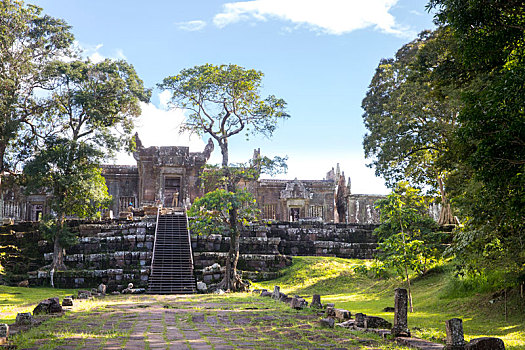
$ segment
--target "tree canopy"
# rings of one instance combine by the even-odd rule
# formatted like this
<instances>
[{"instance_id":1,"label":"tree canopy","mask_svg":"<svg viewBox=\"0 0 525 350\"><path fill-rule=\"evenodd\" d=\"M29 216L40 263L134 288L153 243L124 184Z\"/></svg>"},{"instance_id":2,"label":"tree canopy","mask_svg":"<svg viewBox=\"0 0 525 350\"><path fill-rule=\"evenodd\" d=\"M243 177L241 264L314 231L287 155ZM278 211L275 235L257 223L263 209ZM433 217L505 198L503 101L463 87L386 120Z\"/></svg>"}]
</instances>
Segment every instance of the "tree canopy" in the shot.
<instances>
[{"instance_id":1,"label":"tree canopy","mask_svg":"<svg viewBox=\"0 0 525 350\"><path fill-rule=\"evenodd\" d=\"M46 78L42 73L46 66L53 60L72 55L71 46L74 38L70 31L70 26L62 20L42 14L42 9L33 5L26 5L22 1L12 0L2 0L0 4L0 173L15 168L20 156L26 156L32 151L27 149L28 141L34 138L34 134L39 132L38 127L39 121L45 108L36 93L45 84Z\"/></svg>"},{"instance_id":2,"label":"tree canopy","mask_svg":"<svg viewBox=\"0 0 525 350\"><path fill-rule=\"evenodd\" d=\"M165 78L158 87L172 92L171 102L174 106L186 109L189 113L181 129L202 134L208 134L215 139L221 150L223 159L222 166L228 166L228 138L244 131L246 135L253 134L260 134L270 137L276 129L279 120L285 119L290 116L285 112L286 102L272 95L262 99L260 91L263 73L252 69L247 69L233 64L225 65L216 65L207 64L182 70L178 75Z\"/></svg>"},{"instance_id":3,"label":"tree canopy","mask_svg":"<svg viewBox=\"0 0 525 350\"><path fill-rule=\"evenodd\" d=\"M368 132L364 138L363 144L366 157L372 160L370 166L375 167L376 174L385 178L388 186L393 187L398 181L407 180L413 185L423 189L429 189L440 193L444 210L440 222L445 223L454 223L450 212L444 183L449 173L445 156L450 146L459 108L457 93L449 84L431 84L435 77L447 74L450 49L442 49L450 44L449 34L445 29L432 32L422 32L418 38L400 48L393 59L384 59L380 61L363 102L364 113L363 118Z\"/></svg>"},{"instance_id":4,"label":"tree canopy","mask_svg":"<svg viewBox=\"0 0 525 350\"><path fill-rule=\"evenodd\" d=\"M100 164L105 157L125 145L131 147L132 141L131 133L133 125L133 119L141 114L139 101L148 102L151 92L144 88L133 67L124 61L105 60L96 64L88 61L52 62L45 68L47 87L51 92L48 98L45 113L50 121L46 126L49 130L43 148L30 159L24 168L24 172L27 177L27 192L49 191L52 195L51 200L51 208L55 214L54 259L51 268L64 269L62 243L69 232L64 228L66 216L91 217L107 205L109 199L104 179L101 174Z\"/></svg>"}]
</instances>

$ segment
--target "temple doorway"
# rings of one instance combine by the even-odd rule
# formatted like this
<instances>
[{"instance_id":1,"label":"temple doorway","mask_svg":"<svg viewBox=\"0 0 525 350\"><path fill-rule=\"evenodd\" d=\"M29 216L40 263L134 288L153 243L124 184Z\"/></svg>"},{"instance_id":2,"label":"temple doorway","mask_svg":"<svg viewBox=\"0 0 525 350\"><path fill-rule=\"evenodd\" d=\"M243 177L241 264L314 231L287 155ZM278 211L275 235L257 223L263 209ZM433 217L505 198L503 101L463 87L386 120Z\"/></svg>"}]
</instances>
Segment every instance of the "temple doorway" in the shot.
<instances>
[{"instance_id":1,"label":"temple doorway","mask_svg":"<svg viewBox=\"0 0 525 350\"><path fill-rule=\"evenodd\" d=\"M164 207L180 207L180 178L165 178L164 191Z\"/></svg>"},{"instance_id":2,"label":"temple doorway","mask_svg":"<svg viewBox=\"0 0 525 350\"><path fill-rule=\"evenodd\" d=\"M290 208L290 221L294 222L299 220L300 212L300 208Z\"/></svg>"}]
</instances>

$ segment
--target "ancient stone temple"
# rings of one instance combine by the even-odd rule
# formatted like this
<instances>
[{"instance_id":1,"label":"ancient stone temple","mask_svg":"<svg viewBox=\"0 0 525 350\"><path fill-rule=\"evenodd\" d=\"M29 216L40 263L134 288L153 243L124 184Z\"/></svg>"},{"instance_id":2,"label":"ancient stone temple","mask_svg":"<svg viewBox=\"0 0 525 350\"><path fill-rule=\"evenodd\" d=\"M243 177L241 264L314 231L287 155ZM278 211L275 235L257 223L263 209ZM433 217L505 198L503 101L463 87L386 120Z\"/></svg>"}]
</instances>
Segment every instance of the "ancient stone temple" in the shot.
<instances>
[{"instance_id":1,"label":"ancient stone temple","mask_svg":"<svg viewBox=\"0 0 525 350\"><path fill-rule=\"evenodd\" d=\"M200 178L205 165L214 149L211 138L202 152L190 152L188 147L180 146L156 147L144 147L136 134L137 151L132 153L138 165L102 165L102 171L109 193L113 199L110 209L115 217L131 208L152 207L187 207L198 197L204 195L204 190ZM280 221L320 221L324 222L370 224L378 222L379 216L374 207L374 201L381 197L372 195L356 195L351 193L350 182L338 166L329 171L323 180L302 180L263 179L246 184L246 188L254 195L260 207L262 219ZM48 197L45 193L26 195L19 188L6 190L0 203L0 213L3 218L9 218L18 221L38 221L43 214L49 213ZM260 154L257 149L254 154Z\"/></svg>"}]
</instances>

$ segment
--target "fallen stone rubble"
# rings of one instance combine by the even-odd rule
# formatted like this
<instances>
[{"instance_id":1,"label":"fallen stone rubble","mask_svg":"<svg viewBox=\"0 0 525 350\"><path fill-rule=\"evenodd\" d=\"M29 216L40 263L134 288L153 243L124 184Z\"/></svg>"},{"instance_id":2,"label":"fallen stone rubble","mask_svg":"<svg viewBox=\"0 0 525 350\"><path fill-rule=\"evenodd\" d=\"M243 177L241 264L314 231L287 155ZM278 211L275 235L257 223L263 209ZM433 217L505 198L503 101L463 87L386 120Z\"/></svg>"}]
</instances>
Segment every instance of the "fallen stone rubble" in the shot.
<instances>
[{"instance_id":1,"label":"fallen stone rubble","mask_svg":"<svg viewBox=\"0 0 525 350\"><path fill-rule=\"evenodd\" d=\"M319 321L321 326L330 328L339 327L365 332L372 332L378 334L384 339L391 340L403 345L414 348L424 350L505 350L505 344L500 338L486 337L473 339L468 343L464 341L462 320L456 318L446 321L446 331L447 337L445 345L431 342L421 339L411 337L408 325L408 306L407 293L405 289L395 289L394 324L380 317L356 312L353 319L350 311L338 308L332 303L322 305L320 295L313 295L310 309L324 309L323 317ZM299 296L290 297L280 291L280 286L275 286L272 293L265 289L252 291L262 297L269 297L273 299L288 303L290 307L299 310L308 307L308 302L303 298Z\"/></svg>"}]
</instances>

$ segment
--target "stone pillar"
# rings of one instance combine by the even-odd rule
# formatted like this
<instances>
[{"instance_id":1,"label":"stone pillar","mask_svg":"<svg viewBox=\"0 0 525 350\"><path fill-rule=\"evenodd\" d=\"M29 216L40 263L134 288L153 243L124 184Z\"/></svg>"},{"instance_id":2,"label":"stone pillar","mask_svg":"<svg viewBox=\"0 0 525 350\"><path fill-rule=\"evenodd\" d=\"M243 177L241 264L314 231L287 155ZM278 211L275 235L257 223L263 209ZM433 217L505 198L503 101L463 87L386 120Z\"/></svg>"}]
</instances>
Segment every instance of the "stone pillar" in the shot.
<instances>
[{"instance_id":1,"label":"stone pillar","mask_svg":"<svg viewBox=\"0 0 525 350\"><path fill-rule=\"evenodd\" d=\"M464 334L463 333L462 320L458 318L454 318L446 321L446 343L445 350L463 350L465 346Z\"/></svg>"},{"instance_id":2,"label":"stone pillar","mask_svg":"<svg viewBox=\"0 0 525 350\"><path fill-rule=\"evenodd\" d=\"M278 286L274 286L274 290L272 294L272 298L278 300L280 299L280 287Z\"/></svg>"},{"instance_id":3,"label":"stone pillar","mask_svg":"<svg viewBox=\"0 0 525 350\"><path fill-rule=\"evenodd\" d=\"M312 300L310 307L313 308L322 308L321 299L320 295L314 294Z\"/></svg>"},{"instance_id":4,"label":"stone pillar","mask_svg":"<svg viewBox=\"0 0 525 350\"><path fill-rule=\"evenodd\" d=\"M395 289L394 325L392 329L392 335L396 337L401 336L410 336L410 332L408 328L407 316L408 314L408 297L407 290L402 288Z\"/></svg>"}]
</instances>

